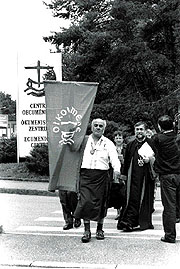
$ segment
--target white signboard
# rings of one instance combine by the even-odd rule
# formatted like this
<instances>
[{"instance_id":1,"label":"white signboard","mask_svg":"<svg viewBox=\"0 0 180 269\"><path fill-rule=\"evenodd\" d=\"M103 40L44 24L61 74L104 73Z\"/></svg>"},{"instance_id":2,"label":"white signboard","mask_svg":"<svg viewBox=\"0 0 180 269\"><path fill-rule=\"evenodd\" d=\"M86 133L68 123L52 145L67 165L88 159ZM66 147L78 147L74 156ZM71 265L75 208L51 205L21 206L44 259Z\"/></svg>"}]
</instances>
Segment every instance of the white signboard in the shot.
<instances>
[{"instance_id":1,"label":"white signboard","mask_svg":"<svg viewBox=\"0 0 180 269\"><path fill-rule=\"evenodd\" d=\"M49 57L45 57L42 59L39 55L39 58L33 61L25 62L22 57L19 57L19 65L18 71L19 83L17 111L18 118L17 121L18 150L18 158L22 158L29 155L34 146L43 144L47 142L46 115L46 109L45 100L43 79L43 75L49 70L53 69L56 75L56 79L60 79L60 69L61 61L60 54L56 53L49 53Z\"/></svg>"}]
</instances>

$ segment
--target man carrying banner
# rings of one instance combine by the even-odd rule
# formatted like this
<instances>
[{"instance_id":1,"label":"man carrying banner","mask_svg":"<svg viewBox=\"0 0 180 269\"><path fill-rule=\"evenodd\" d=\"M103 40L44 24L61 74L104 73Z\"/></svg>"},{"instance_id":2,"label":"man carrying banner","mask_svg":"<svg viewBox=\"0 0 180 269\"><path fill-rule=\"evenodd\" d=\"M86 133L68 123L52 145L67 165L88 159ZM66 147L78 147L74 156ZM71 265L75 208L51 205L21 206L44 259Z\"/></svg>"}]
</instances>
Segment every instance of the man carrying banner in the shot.
<instances>
[{"instance_id":1,"label":"man carrying banner","mask_svg":"<svg viewBox=\"0 0 180 269\"><path fill-rule=\"evenodd\" d=\"M46 116L48 140L49 159L50 177L48 189L51 192L58 190L72 191L77 192L77 180L79 176L79 172L80 148L86 133L87 128L90 116L93 106L98 84L97 83L79 82L68 82L46 81L44 83L45 87L46 109ZM74 150L72 153L72 146Z\"/></svg>"},{"instance_id":2,"label":"man carrying banner","mask_svg":"<svg viewBox=\"0 0 180 269\"><path fill-rule=\"evenodd\" d=\"M94 119L91 126L92 130L92 134L88 138L87 143L85 147L82 161L80 173L79 194L79 198L77 206L74 214L75 218L80 218L84 220L84 234L81 240L84 243L89 242L91 238L90 224L90 220L97 221L97 225L96 238L100 240L104 239L103 222L105 217L107 213L107 201L108 197L109 177L108 171L109 169L109 164L110 162L114 170L116 180L120 177L120 164L115 146L112 141L111 141L103 135L106 125L106 121L101 119Z\"/></svg>"},{"instance_id":3,"label":"man carrying banner","mask_svg":"<svg viewBox=\"0 0 180 269\"><path fill-rule=\"evenodd\" d=\"M48 188L50 192L58 191L63 212L64 219L66 223L62 229L65 230L73 228L73 214L76 207L77 201L76 197L77 193L77 185L82 157L85 143L83 143L89 121L90 116L93 106L97 90L98 83L88 82L69 82L65 81L61 82L55 81L45 81L44 84L45 88L46 110L46 116L48 140L49 159L50 177ZM80 219L75 218L74 227L79 227L81 223Z\"/></svg>"}]
</instances>

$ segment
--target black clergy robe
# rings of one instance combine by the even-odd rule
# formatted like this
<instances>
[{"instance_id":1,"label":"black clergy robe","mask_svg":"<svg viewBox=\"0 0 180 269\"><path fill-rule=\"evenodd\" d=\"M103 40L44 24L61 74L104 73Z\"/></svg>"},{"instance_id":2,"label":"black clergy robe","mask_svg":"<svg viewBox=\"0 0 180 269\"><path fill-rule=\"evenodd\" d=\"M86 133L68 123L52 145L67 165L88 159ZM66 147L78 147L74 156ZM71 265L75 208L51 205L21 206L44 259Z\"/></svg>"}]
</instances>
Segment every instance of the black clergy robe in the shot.
<instances>
[{"instance_id":1,"label":"black clergy robe","mask_svg":"<svg viewBox=\"0 0 180 269\"><path fill-rule=\"evenodd\" d=\"M142 166L138 164L142 160L138 153L138 149L146 142L150 145L152 149L154 148L153 143L151 139L146 138L143 142L139 142L135 139L134 141L129 142L126 148L124 160L124 165L123 174L127 176L127 202L125 210L122 217L121 221L125 222L129 224L133 227L137 227L139 224L141 230L149 229L153 227L152 224L152 214L154 194L154 181L152 168L150 163L143 163Z\"/></svg>"}]
</instances>

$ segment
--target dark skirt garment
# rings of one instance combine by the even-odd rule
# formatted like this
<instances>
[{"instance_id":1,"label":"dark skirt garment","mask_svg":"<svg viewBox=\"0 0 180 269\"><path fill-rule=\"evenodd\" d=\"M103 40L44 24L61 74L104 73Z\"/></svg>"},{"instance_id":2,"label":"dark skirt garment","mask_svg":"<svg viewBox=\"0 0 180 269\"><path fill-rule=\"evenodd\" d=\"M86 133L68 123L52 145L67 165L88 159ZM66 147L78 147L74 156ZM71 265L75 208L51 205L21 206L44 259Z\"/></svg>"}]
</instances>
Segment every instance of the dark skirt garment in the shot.
<instances>
[{"instance_id":1,"label":"dark skirt garment","mask_svg":"<svg viewBox=\"0 0 180 269\"><path fill-rule=\"evenodd\" d=\"M121 182L122 183L112 183L110 188L110 192L108 202L108 208L114 207L114 209L120 209L120 208L125 206L126 202L126 188L125 184Z\"/></svg>"},{"instance_id":2,"label":"dark skirt garment","mask_svg":"<svg viewBox=\"0 0 180 269\"><path fill-rule=\"evenodd\" d=\"M80 179L79 194L79 198L77 206L74 214L75 218L88 219L86 220L98 221L106 216L107 212L107 202L109 187L109 175L107 170L91 169L81 169Z\"/></svg>"}]
</instances>

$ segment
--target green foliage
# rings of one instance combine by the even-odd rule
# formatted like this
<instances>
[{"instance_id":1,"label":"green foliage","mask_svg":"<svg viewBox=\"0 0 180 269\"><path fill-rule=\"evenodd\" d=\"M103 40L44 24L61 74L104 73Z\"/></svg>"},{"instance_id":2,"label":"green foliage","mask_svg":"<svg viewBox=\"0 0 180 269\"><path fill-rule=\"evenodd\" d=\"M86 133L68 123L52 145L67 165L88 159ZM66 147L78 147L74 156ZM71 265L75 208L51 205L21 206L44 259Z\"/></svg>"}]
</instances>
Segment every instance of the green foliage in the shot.
<instances>
[{"instance_id":1,"label":"green foliage","mask_svg":"<svg viewBox=\"0 0 180 269\"><path fill-rule=\"evenodd\" d=\"M37 145L31 150L30 155L32 156L27 156L26 159L25 164L29 170L29 171L37 173L41 175L49 175L49 167L48 150L48 146L47 144L43 144L41 145Z\"/></svg>"},{"instance_id":2,"label":"green foliage","mask_svg":"<svg viewBox=\"0 0 180 269\"><path fill-rule=\"evenodd\" d=\"M16 137L12 137L11 139L1 139L0 142L0 163L13 163L17 162L17 141Z\"/></svg>"},{"instance_id":3,"label":"green foliage","mask_svg":"<svg viewBox=\"0 0 180 269\"><path fill-rule=\"evenodd\" d=\"M0 92L0 114L8 114L9 118L9 120L15 120L16 108L16 101L14 101L11 99L11 95L3 93L4 92Z\"/></svg>"},{"instance_id":4,"label":"green foliage","mask_svg":"<svg viewBox=\"0 0 180 269\"><path fill-rule=\"evenodd\" d=\"M48 70L45 74L44 73L43 80L56 80L56 75L53 69L52 70Z\"/></svg>"},{"instance_id":5,"label":"green foliage","mask_svg":"<svg viewBox=\"0 0 180 269\"><path fill-rule=\"evenodd\" d=\"M179 0L164 0L166 1L154 0L150 1L144 0L114 0L110 1L92 0L85 1L79 0L54 0L48 7L53 10L55 16L72 20L69 29L63 29L49 37L44 37L45 41L55 44L58 49L61 44L64 48L63 53L63 80L90 81L94 81L99 83L98 90L92 115L97 116L126 125L129 124L133 125L135 121L141 120L145 120L156 128L156 122L158 117L164 113L174 116L177 112L180 77L180 67L179 63L180 57L180 16L180 4Z\"/></svg>"}]
</instances>

